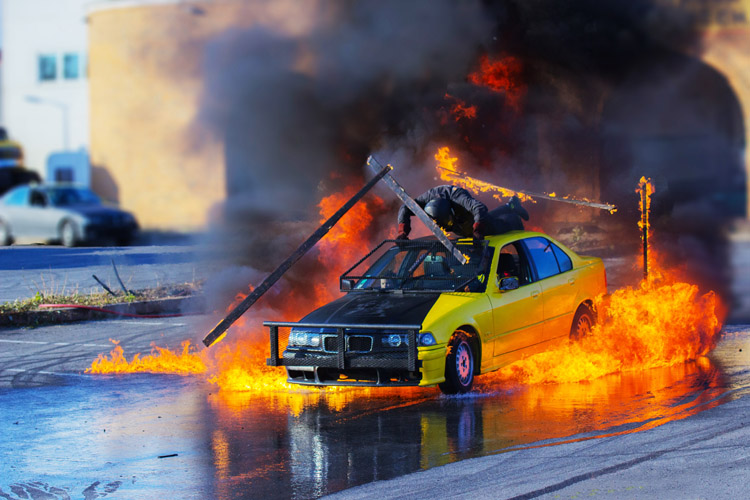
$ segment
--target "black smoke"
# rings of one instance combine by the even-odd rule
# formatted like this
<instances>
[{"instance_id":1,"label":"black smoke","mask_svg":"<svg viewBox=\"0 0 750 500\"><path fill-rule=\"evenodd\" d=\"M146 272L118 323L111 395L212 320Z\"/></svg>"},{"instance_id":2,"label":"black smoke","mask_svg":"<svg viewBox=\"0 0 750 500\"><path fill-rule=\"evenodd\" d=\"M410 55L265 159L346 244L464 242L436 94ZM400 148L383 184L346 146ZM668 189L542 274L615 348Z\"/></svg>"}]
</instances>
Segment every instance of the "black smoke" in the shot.
<instances>
[{"instance_id":1,"label":"black smoke","mask_svg":"<svg viewBox=\"0 0 750 500\"><path fill-rule=\"evenodd\" d=\"M582 216L611 235L602 254L638 249L637 198L634 192L641 174L655 179L654 218L658 244L702 284L726 293L728 263L725 230L731 218L744 214L744 171L739 157L744 148L744 127L737 100L723 77L700 60L701 40L689 11L674 3L639 0L596 1L518 0L472 2L426 1L320 1L308 28L291 33L268 24L227 30L207 45L201 120L224 142L228 199L220 218L224 230L218 237L224 248L233 248L229 260L269 271L317 226L319 199L367 177L363 164L373 152L398 166L397 174L414 196L436 184L433 155L438 145L449 145L460 156L463 168L491 181L526 189L595 196L621 207L615 216L593 213ZM481 57L519 59L522 67L517 77L524 91L520 109L512 107L507 94L471 84L466 76L479 68ZM582 217L550 203L531 206L533 225L563 234ZM377 239L395 218L396 205L388 191L379 190L389 207L381 213L377 230L362 236ZM449 111L456 98L479 109L475 120L455 120ZM296 283L317 275L303 264L288 277Z\"/></svg>"}]
</instances>

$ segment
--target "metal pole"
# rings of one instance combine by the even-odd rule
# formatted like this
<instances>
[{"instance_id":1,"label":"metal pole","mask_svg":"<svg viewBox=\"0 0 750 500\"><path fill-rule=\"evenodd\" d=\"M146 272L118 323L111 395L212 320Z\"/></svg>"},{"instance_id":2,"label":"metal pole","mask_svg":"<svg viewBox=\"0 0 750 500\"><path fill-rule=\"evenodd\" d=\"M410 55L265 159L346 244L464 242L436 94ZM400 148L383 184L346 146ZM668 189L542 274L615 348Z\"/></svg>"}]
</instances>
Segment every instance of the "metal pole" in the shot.
<instances>
[{"instance_id":1,"label":"metal pole","mask_svg":"<svg viewBox=\"0 0 750 500\"><path fill-rule=\"evenodd\" d=\"M412 212L416 217L420 219L453 256L462 264L465 264L470 260L462 254L450 240L443 231L423 209L406 193L404 189L390 174L386 174L382 179L394 192L397 196ZM373 169L382 168L381 164L372 155L368 159L368 163Z\"/></svg>"},{"instance_id":2,"label":"metal pole","mask_svg":"<svg viewBox=\"0 0 750 500\"><path fill-rule=\"evenodd\" d=\"M648 203L648 187L646 183L641 183L641 221L642 231L643 253L643 276L644 280L648 280L648 228L649 224Z\"/></svg>"},{"instance_id":3,"label":"metal pole","mask_svg":"<svg viewBox=\"0 0 750 500\"><path fill-rule=\"evenodd\" d=\"M240 316L245 312L274 284L280 279L282 275L321 239L325 236L340 219L347 212L376 184L391 170L392 166L385 166L368 183L335 213L319 228L288 258L242 301L229 312L226 317L215 326L206 336L203 340L204 345L208 347L215 343Z\"/></svg>"},{"instance_id":4,"label":"metal pole","mask_svg":"<svg viewBox=\"0 0 750 500\"><path fill-rule=\"evenodd\" d=\"M572 198L564 198L537 192L502 187L474 178L463 172L449 169L442 167L436 167L449 174L452 179L457 181L466 180L481 191L496 191L507 197L507 192L524 194L533 198L538 198L553 201L606 210L611 212L615 211L617 207L615 205Z\"/></svg>"}]
</instances>

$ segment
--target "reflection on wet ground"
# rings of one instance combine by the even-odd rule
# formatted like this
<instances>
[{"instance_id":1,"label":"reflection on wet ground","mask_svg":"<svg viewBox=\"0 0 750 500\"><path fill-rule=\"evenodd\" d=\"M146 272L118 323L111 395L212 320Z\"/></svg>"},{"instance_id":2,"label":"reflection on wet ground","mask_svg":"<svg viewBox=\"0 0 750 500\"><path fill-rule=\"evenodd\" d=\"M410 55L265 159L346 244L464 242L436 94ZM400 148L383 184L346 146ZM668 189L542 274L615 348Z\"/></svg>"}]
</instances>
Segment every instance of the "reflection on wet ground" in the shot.
<instances>
[{"instance_id":1,"label":"reflection on wet ground","mask_svg":"<svg viewBox=\"0 0 750 500\"><path fill-rule=\"evenodd\" d=\"M308 498L472 457L498 453L519 447L540 446L642 430L676 419L683 418L746 394L750 388L747 354L750 350L750 328L726 328L722 341L709 358L667 368L613 375L585 383L494 388L480 387L482 391L459 397L444 397L434 389L317 391L263 395L221 392L197 379L163 375L93 376L71 375L60 380L63 385L0 391L3 460L0 466L0 498L96 498L104 493L113 498Z\"/></svg>"}]
</instances>

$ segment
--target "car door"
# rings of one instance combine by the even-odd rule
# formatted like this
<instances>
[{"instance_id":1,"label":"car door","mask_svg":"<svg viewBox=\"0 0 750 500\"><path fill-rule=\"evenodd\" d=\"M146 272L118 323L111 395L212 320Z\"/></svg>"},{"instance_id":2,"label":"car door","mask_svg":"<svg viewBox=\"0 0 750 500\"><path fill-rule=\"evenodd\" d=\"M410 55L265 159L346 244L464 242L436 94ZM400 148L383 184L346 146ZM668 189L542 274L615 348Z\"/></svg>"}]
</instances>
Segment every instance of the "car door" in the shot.
<instances>
[{"instance_id":1,"label":"car door","mask_svg":"<svg viewBox=\"0 0 750 500\"><path fill-rule=\"evenodd\" d=\"M568 336L575 308L576 288L576 272L573 268L571 259L561 248L547 238L539 237L524 239L524 244L528 251L535 268L535 273L541 285L544 314L544 337L547 341Z\"/></svg>"},{"instance_id":2,"label":"car door","mask_svg":"<svg viewBox=\"0 0 750 500\"><path fill-rule=\"evenodd\" d=\"M543 318L543 304L541 294L541 286L533 280L530 263L522 246L516 242L503 247L498 254L497 273L498 281L504 277L517 276L520 287L514 290L501 291L495 282L488 285L488 294L492 306L494 331L492 333L493 357L496 365L506 364L526 355L530 347L544 341Z\"/></svg>"},{"instance_id":3,"label":"car door","mask_svg":"<svg viewBox=\"0 0 750 500\"><path fill-rule=\"evenodd\" d=\"M35 188L31 188L30 192L28 209L24 214L24 220L29 236L42 240L52 239L57 236L56 223L58 219L56 212L52 206L46 192L42 189Z\"/></svg>"},{"instance_id":4,"label":"car door","mask_svg":"<svg viewBox=\"0 0 750 500\"><path fill-rule=\"evenodd\" d=\"M12 234L14 238L27 238L34 235L33 218L33 213L30 209L30 195L31 191L29 187L25 186L15 189L5 197L5 216L8 220L10 224Z\"/></svg>"}]
</instances>

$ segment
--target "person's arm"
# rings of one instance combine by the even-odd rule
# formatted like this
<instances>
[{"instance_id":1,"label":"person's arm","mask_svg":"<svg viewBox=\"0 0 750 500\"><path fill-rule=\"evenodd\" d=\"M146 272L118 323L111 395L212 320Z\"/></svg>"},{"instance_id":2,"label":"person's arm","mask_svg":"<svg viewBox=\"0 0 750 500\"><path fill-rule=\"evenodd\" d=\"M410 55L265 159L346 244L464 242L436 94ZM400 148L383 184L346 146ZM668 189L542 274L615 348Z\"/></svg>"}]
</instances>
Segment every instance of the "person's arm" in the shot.
<instances>
[{"instance_id":1,"label":"person's arm","mask_svg":"<svg viewBox=\"0 0 750 500\"><path fill-rule=\"evenodd\" d=\"M411 229L411 217L413 213L406 205L402 205L398 214L398 234L397 239L407 239ZM433 198L439 197L439 193L436 194L435 190L439 188L433 188L414 199L415 202L422 208Z\"/></svg>"}]
</instances>

